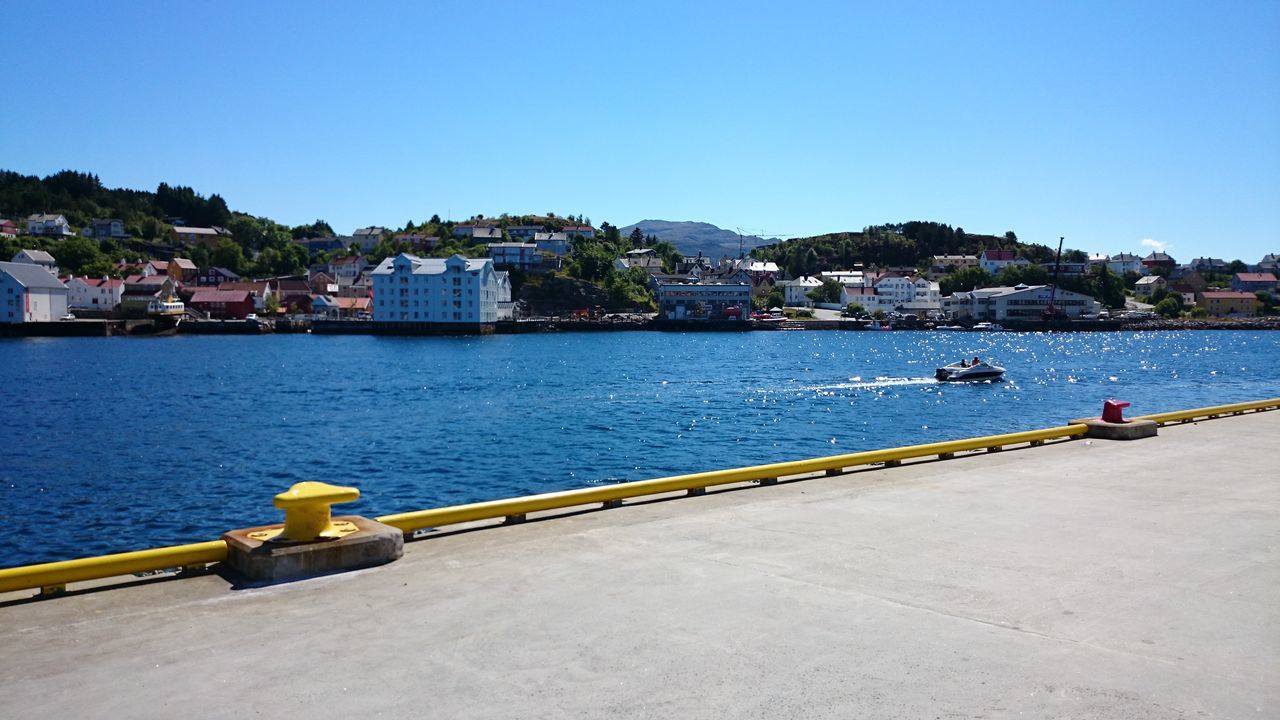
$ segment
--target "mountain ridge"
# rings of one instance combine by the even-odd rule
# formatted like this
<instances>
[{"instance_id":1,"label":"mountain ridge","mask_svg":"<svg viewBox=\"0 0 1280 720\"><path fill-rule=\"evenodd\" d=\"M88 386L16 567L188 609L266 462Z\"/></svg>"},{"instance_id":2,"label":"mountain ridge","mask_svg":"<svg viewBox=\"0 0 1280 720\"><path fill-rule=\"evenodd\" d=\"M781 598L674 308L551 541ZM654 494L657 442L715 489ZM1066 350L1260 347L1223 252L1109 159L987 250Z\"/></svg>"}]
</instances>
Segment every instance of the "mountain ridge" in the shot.
<instances>
[{"instance_id":1,"label":"mountain ridge","mask_svg":"<svg viewBox=\"0 0 1280 720\"><path fill-rule=\"evenodd\" d=\"M778 242L777 238L764 238L753 235L740 235L734 231L724 229L710 223L695 221L672 221L656 219L646 219L621 228L621 234L625 237L638 227L645 235L652 235L659 240L670 242L685 255L701 254L708 257L718 257L723 256L738 257L740 253L749 254L753 248Z\"/></svg>"}]
</instances>

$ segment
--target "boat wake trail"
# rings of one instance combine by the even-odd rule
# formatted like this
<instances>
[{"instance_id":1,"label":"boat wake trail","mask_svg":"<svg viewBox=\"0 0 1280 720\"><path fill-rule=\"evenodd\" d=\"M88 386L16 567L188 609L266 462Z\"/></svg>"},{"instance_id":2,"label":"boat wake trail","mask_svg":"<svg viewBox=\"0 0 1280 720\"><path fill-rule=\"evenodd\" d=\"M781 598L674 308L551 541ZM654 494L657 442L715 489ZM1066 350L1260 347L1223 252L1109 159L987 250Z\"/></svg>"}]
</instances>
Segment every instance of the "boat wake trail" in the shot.
<instances>
[{"instance_id":1,"label":"boat wake trail","mask_svg":"<svg viewBox=\"0 0 1280 720\"><path fill-rule=\"evenodd\" d=\"M878 377L865 382L860 378L851 378L848 382L808 386L801 389L808 391L821 392L839 390L856 390L879 389L891 387L937 385L939 381L931 377L916 377L912 378L892 377Z\"/></svg>"}]
</instances>

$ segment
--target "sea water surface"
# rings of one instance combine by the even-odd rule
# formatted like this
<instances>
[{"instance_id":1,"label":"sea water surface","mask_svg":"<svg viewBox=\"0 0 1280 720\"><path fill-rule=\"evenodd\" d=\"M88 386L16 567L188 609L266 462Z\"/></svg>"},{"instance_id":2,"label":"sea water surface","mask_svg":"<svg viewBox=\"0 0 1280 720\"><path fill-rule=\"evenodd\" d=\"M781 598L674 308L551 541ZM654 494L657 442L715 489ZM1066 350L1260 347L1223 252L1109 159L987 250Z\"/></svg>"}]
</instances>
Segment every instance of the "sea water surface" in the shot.
<instances>
[{"instance_id":1,"label":"sea water surface","mask_svg":"<svg viewBox=\"0 0 1280 720\"><path fill-rule=\"evenodd\" d=\"M0 409L0 567L213 539L228 529L279 521L270 499L296 481L317 480L360 487L363 497L339 510L368 516L561 489L1062 425L1071 418L1098 414L1105 398L1128 400L1135 415L1273 397L1280 394L1280 333L1207 331L1086 333L815 332L558 334L449 338L310 336L25 339L0 341ZM975 354L1008 368L1004 382L958 385L935 382L933 368Z\"/></svg>"}]
</instances>

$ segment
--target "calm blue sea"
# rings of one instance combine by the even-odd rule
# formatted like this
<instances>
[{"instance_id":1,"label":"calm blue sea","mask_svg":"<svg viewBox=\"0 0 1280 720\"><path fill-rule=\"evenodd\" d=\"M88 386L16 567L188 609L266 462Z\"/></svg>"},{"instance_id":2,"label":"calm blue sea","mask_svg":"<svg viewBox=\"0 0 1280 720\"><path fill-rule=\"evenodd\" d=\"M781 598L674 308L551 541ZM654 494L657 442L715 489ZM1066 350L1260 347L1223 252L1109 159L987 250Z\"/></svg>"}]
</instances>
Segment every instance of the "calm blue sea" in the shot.
<instances>
[{"instance_id":1,"label":"calm blue sea","mask_svg":"<svg viewBox=\"0 0 1280 720\"><path fill-rule=\"evenodd\" d=\"M1098 412L1105 397L1129 400L1136 415L1280 395L1280 333L1220 332L1026 333L822 332L552 334L471 338L408 338L311 336L29 339L0 341L2 432L0 436L0 567L210 539L229 529L279 520L270 499L296 481L310 479L359 486L362 499L340 510L369 515L681 473L1046 427ZM1008 368L1006 382L944 386L931 379L935 366L978 354Z\"/></svg>"}]
</instances>

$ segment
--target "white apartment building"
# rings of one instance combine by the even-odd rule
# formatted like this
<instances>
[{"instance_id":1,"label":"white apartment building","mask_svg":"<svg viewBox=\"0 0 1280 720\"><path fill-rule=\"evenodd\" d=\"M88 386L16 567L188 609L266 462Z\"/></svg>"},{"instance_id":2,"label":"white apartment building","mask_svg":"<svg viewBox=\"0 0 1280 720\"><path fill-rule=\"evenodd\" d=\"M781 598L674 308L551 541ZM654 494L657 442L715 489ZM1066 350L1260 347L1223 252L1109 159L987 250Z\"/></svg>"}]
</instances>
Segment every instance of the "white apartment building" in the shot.
<instances>
[{"instance_id":1,"label":"white apartment building","mask_svg":"<svg viewBox=\"0 0 1280 720\"><path fill-rule=\"evenodd\" d=\"M54 276L40 266L22 263L0 262L0 323L15 324L30 322L51 322L60 320L68 312L66 287Z\"/></svg>"},{"instance_id":2,"label":"white apartment building","mask_svg":"<svg viewBox=\"0 0 1280 720\"><path fill-rule=\"evenodd\" d=\"M375 322L479 324L491 324L497 321L501 281L491 258L468 259L456 254L445 259L416 257L407 253L383 260L372 273L373 283L373 318Z\"/></svg>"},{"instance_id":3,"label":"white apartment building","mask_svg":"<svg viewBox=\"0 0 1280 720\"><path fill-rule=\"evenodd\" d=\"M922 277L885 276L875 284L878 306L887 306L906 313L921 314L941 308L939 284Z\"/></svg>"}]
</instances>

